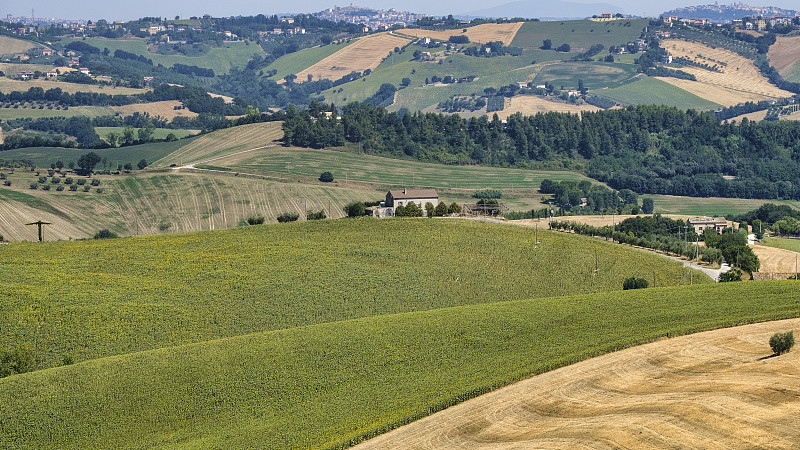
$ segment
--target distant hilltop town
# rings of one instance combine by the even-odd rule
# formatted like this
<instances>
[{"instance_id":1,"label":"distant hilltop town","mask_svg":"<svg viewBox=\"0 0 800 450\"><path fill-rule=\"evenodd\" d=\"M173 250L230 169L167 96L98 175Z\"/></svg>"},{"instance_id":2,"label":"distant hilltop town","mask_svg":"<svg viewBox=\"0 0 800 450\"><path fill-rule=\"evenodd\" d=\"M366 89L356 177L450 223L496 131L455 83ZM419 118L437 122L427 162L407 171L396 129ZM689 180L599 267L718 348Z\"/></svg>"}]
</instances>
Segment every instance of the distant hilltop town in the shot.
<instances>
[{"instance_id":1,"label":"distant hilltop town","mask_svg":"<svg viewBox=\"0 0 800 450\"><path fill-rule=\"evenodd\" d=\"M384 10L379 10L351 5L346 7L338 7L338 6L313 14L322 19L338 22L343 21L349 23L365 25L374 30L387 29L396 25L405 26L413 24L418 20L426 17L426 15L408 12L402 12L394 9Z\"/></svg>"},{"instance_id":2,"label":"distant hilltop town","mask_svg":"<svg viewBox=\"0 0 800 450\"><path fill-rule=\"evenodd\" d=\"M690 19L705 19L712 22L723 23L731 23L736 19L740 19L744 17L762 18L785 17L792 18L798 16L798 11L769 6L761 7L755 7L740 3L733 3L729 5L712 4L679 8L662 13L661 16L675 16Z\"/></svg>"},{"instance_id":3,"label":"distant hilltop town","mask_svg":"<svg viewBox=\"0 0 800 450\"><path fill-rule=\"evenodd\" d=\"M69 19L55 18L35 17L33 14L29 17L22 16L16 17L8 13L4 20L8 23L15 23L32 26L39 25L61 25L67 27L77 25L86 25L88 20L80 19Z\"/></svg>"}]
</instances>

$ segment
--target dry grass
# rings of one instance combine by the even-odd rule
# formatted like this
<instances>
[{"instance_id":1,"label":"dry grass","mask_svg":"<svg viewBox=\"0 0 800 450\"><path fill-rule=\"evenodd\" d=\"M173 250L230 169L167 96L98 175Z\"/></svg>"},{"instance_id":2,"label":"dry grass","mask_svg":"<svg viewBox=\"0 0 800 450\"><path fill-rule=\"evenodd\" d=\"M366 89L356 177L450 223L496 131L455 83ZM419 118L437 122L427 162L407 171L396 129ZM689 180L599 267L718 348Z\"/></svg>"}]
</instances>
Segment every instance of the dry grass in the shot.
<instances>
[{"instance_id":1,"label":"dry grass","mask_svg":"<svg viewBox=\"0 0 800 450\"><path fill-rule=\"evenodd\" d=\"M800 60L800 36L784 37L782 36L777 38L777 42L769 48L768 57L771 65L781 72L791 67Z\"/></svg>"},{"instance_id":2,"label":"dry grass","mask_svg":"<svg viewBox=\"0 0 800 450\"><path fill-rule=\"evenodd\" d=\"M497 111L498 117L504 119L515 113L520 112L524 115L532 115L538 112L550 112L571 113L578 114L583 111L590 111L592 112L602 110L599 108L589 104L575 105L562 102L552 101L536 96L517 96L510 99L510 104L506 105L503 111Z\"/></svg>"},{"instance_id":3,"label":"dry grass","mask_svg":"<svg viewBox=\"0 0 800 450\"><path fill-rule=\"evenodd\" d=\"M796 263L800 254L793 251L761 245L752 245L753 252L757 255L761 263L759 272L785 273L795 273Z\"/></svg>"},{"instance_id":4,"label":"dry grass","mask_svg":"<svg viewBox=\"0 0 800 450\"><path fill-rule=\"evenodd\" d=\"M401 31L404 34L417 37L428 37L438 40L447 41L451 35L466 35L471 42L485 43L495 41L502 41L505 46L510 45L523 23L518 21L517 23L492 24L483 24L466 28L466 33L459 29L455 30L434 31L419 29L405 29Z\"/></svg>"},{"instance_id":5,"label":"dry grass","mask_svg":"<svg viewBox=\"0 0 800 450\"><path fill-rule=\"evenodd\" d=\"M314 80L323 79L337 80L354 71L362 72L367 69L374 70L395 47L401 47L409 42L408 38L398 36L387 33L381 33L364 37L319 61L310 67L296 74L298 81L306 81L308 74L312 75Z\"/></svg>"},{"instance_id":6,"label":"dry grass","mask_svg":"<svg viewBox=\"0 0 800 450\"><path fill-rule=\"evenodd\" d=\"M703 44L675 39L663 40L661 45L675 57L683 57L701 64L716 65L719 71L712 71L697 67L681 67L680 70L696 75L697 81L683 80L672 78L659 78L662 80L707 100L727 106L736 104L746 101L758 101L768 99L774 99L792 96L790 92L782 90L769 83L752 61L733 52L719 48L712 48Z\"/></svg>"},{"instance_id":7,"label":"dry grass","mask_svg":"<svg viewBox=\"0 0 800 450\"><path fill-rule=\"evenodd\" d=\"M0 55L5 55L22 54L33 48L41 47L41 45L37 45L29 41L13 38L6 36L0 36Z\"/></svg>"},{"instance_id":8,"label":"dry grass","mask_svg":"<svg viewBox=\"0 0 800 450\"><path fill-rule=\"evenodd\" d=\"M727 120L732 121L741 122L745 118L751 121L759 121L763 120L766 116L768 110L761 110L763 111L758 111L737 116Z\"/></svg>"},{"instance_id":9,"label":"dry grass","mask_svg":"<svg viewBox=\"0 0 800 450\"><path fill-rule=\"evenodd\" d=\"M159 101L161 102L144 103L127 105L123 106L111 107L114 111L120 112L124 116L132 115L136 111L142 113L146 112L152 117L159 116L171 120L176 117L186 117L193 118L199 115L186 109L175 110L174 107L182 105L181 101Z\"/></svg>"},{"instance_id":10,"label":"dry grass","mask_svg":"<svg viewBox=\"0 0 800 450\"><path fill-rule=\"evenodd\" d=\"M118 95L123 94L127 95L143 93L149 91L149 89L142 89L122 87L115 87L95 85L72 83L39 79L26 81L14 80L3 77L0 80L0 91L7 93L13 91L26 91L32 87L40 87L46 90L54 88L60 88L65 92L71 93L82 92L90 92L103 93L111 95Z\"/></svg>"},{"instance_id":11,"label":"dry grass","mask_svg":"<svg viewBox=\"0 0 800 450\"><path fill-rule=\"evenodd\" d=\"M794 448L800 439L797 415L800 410L800 352L793 351L779 357L765 358L771 354L767 340L776 332L800 329L800 319L790 319L705 332L656 342L604 355L534 377L458 405L371 440L355 448L475 449L530 448L655 448Z\"/></svg>"}]
</instances>

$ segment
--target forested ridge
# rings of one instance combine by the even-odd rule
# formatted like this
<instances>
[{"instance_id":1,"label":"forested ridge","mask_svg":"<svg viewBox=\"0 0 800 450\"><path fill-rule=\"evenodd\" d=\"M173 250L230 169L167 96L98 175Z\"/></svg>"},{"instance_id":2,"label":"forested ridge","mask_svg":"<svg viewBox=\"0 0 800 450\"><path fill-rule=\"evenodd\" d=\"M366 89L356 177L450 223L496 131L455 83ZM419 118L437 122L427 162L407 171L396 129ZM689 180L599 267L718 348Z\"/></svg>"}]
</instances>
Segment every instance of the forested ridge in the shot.
<instances>
[{"instance_id":1,"label":"forested ridge","mask_svg":"<svg viewBox=\"0 0 800 450\"><path fill-rule=\"evenodd\" d=\"M548 112L525 117L518 112L502 122L497 116L465 119L458 116L419 112L400 114L362 103L347 104L339 110L334 106L313 103L307 111L289 107L284 126L286 145L320 148L355 143L366 153L451 164L478 164L521 167L568 167L582 169L588 176L607 183L615 189L629 189L638 193L749 198L783 198L800 199L800 123L789 121L755 122L744 119L740 122L720 122L713 114L654 105L576 114Z\"/></svg>"}]
</instances>

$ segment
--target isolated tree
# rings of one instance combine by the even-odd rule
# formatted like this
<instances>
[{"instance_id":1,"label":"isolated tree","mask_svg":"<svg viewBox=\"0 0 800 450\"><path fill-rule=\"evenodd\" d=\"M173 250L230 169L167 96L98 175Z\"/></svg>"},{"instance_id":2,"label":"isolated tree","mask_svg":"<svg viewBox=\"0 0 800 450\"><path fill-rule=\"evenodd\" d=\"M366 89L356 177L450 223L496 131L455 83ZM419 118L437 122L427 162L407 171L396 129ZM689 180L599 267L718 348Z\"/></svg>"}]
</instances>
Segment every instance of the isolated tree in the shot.
<instances>
[{"instance_id":1,"label":"isolated tree","mask_svg":"<svg viewBox=\"0 0 800 450\"><path fill-rule=\"evenodd\" d=\"M624 280L623 285L623 290L640 289L649 287L648 281L644 278L633 277L629 277Z\"/></svg>"},{"instance_id":2,"label":"isolated tree","mask_svg":"<svg viewBox=\"0 0 800 450\"><path fill-rule=\"evenodd\" d=\"M405 78L402 78L401 83L402 86L407 87L411 84L411 79L407 77L403 77Z\"/></svg>"},{"instance_id":3,"label":"isolated tree","mask_svg":"<svg viewBox=\"0 0 800 450\"><path fill-rule=\"evenodd\" d=\"M776 355L780 355L787 352L792 348L794 344L794 340L793 331L789 331L784 333L777 333L772 336L769 341L770 346L772 350Z\"/></svg>"},{"instance_id":4,"label":"isolated tree","mask_svg":"<svg viewBox=\"0 0 800 450\"><path fill-rule=\"evenodd\" d=\"M277 221L280 223L290 222L297 221L299 218L299 213L295 212L287 212L281 214L277 216Z\"/></svg>"},{"instance_id":5,"label":"isolated tree","mask_svg":"<svg viewBox=\"0 0 800 450\"><path fill-rule=\"evenodd\" d=\"M141 170L148 166L147 160L143 159L138 162L137 167Z\"/></svg>"},{"instance_id":6,"label":"isolated tree","mask_svg":"<svg viewBox=\"0 0 800 450\"><path fill-rule=\"evenodd\" d=\"M78 166L80 167L80 171L84 174L89 174L93 171L95 167L101 160L100 156L93 152L90 152L79 157L78 162Z\"/></svg>"},{"instance_id":7,"label":"isolated tree","mask_svg":"<svg viewBox=\"0 0 800 450\"><path fill-rule=\"evenodd\" d=\"M654 209L654 206L653 199L648 197L649 198L643 198L642 200L642 204L641 209L644 214L652 214Z\"/></svg>"},{"instance_id":8,"label":"isolated tree","mask_svg":"<svg viewBox=\"0 0 800 450\"><path fill-rule=\"evenodd\" d=\"M352 202L344 206L344 210L345 214L349 217L359 217L365 215L365 206L363 202L359 202L355 201L357 202Z\"/></svg>"},{"instance_id":9,"label":"isolated tree","mask_svg":"<svg viewBox=\"0 0 800 450\"><path fill-rule=\"evenodd\" d=\"M131 171L132 169L132 164L129 162L124 165L124 170L127 171Z\"/></svg>"},{"instance_id":10,"label":"isolated tree","mask_svg":"<svg viewBox=\"0 0 800 450\"><path fill-rule=\"evenodd\" d=\"M107 229L104 229L97 232L94 237L95 239L99 239L116 238L117 236L116 234Z\"/></svg>"},{"instance_id":11,"label":"isolated tree","mask_svg":"<svg viewBox=\"0 0 800 450\"><path fill-rule=\"evenodd\" d=\"M330 171L326 171L321 173L319 177L319 181L324 182L330 182L334 181L334 177L332 173Z\"/></svg>"},{"instance_id":12,"label":"isolated tree","mask_svg":"<svg viewBox=\"0 0 800 450\"><path fill-rule=\"evenodd\" d=\"M552 47L552 43L551 39L545 39L544 41L543 39L543 44L540 48L540 49L545 50L550 50Z\"/></svg>"},{"instance_id":13,"label":"isolated tree","mask_svg":"<svg viewBox=\"0 0 800 450\"><path fill-rule=\"evenodd\" d=\"M246 222L250 225L259 225L264 223L266 218L262 215L250 215L246 220Z\"/></svg>"}]
</instances>

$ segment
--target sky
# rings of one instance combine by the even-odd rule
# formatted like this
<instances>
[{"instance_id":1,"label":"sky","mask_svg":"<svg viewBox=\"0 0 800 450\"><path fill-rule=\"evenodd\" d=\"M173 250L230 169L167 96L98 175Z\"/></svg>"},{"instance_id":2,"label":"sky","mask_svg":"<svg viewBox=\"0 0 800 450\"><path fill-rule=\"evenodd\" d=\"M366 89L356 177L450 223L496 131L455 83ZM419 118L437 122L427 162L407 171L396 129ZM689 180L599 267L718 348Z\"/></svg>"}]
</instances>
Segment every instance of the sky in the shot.
<instances>
[{"instance_id":1,"label":"sky","mask_svg":"<svg viewBox=\"0 0 800 450\"><path fill-rule=\"evenodd\" d=\"M26 1L4 1L0 9L3 18L7 15L31 17L31 7L36 17L53 17L67 19L82 19L130 20L142 17L166 17L171 19L177 16L184 18L206 14L216 17L243 16L262 14L268 15L286 13L311 13L335 6L353 5L385 9L394 8L398 10L435 15L464 14L512 2L514 0L441 0L437 1L423 0L364 0L345 1L325 0L261 1L249 0L169 0L165 1L147 0L128 1L112 0L79 0L75 1L51 0L30 0ZM659 13L678 7L714 3L710 0L691 1L687 0L568 0L577 3L608 3L616 5L628 14L651 16L656 17ZM797 0L776 0L738 1L755 6L774 6L791 9L800 9L800 5ZM548 0L528 0L534 3L543 3ZM730 4L732 0L719 3Z\"/></svg>"}]
</instances>

